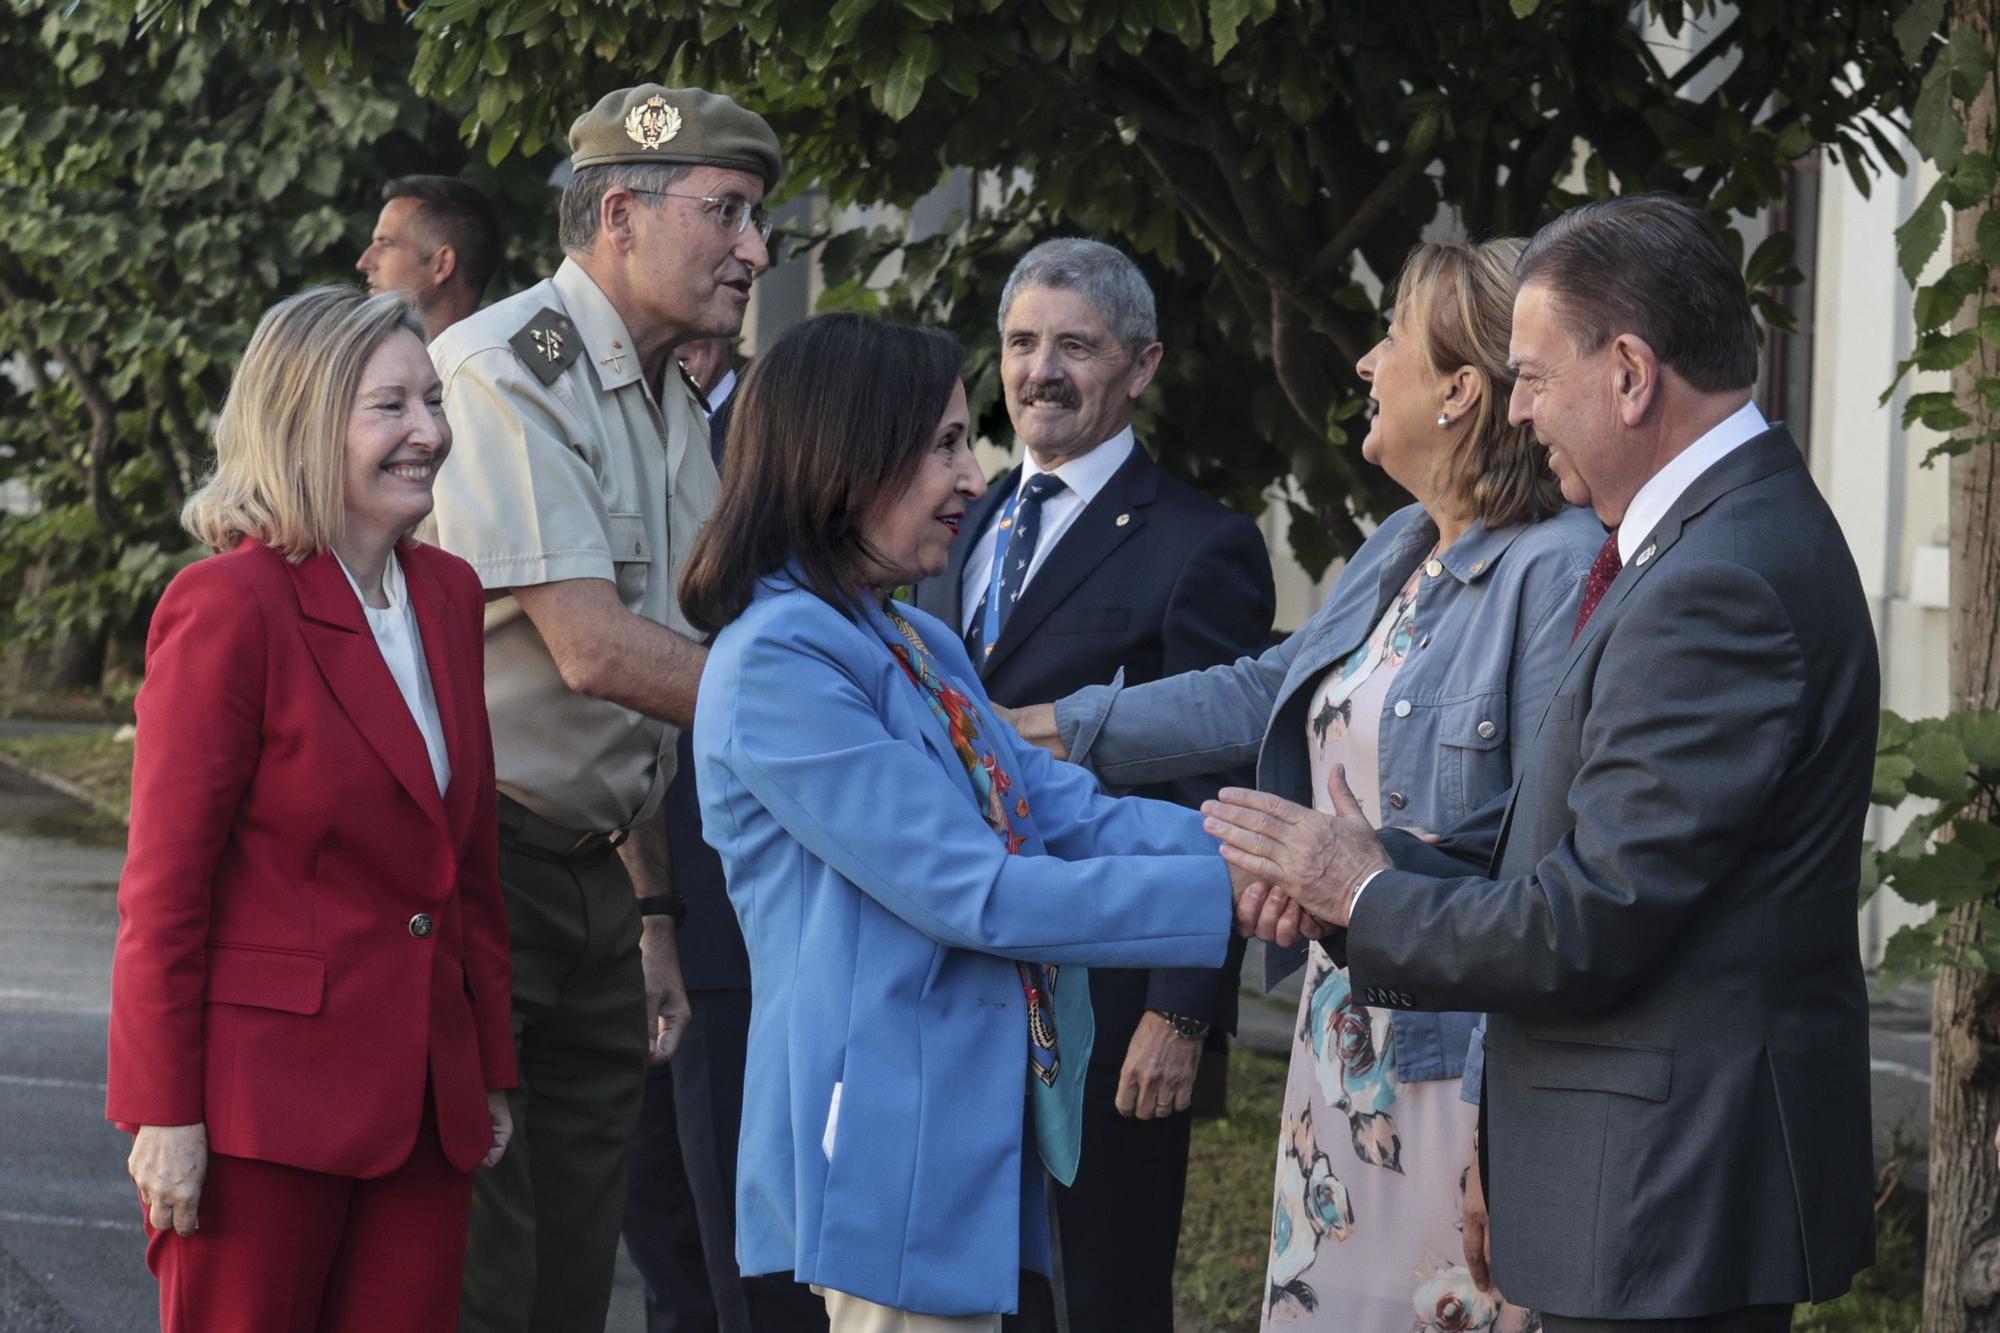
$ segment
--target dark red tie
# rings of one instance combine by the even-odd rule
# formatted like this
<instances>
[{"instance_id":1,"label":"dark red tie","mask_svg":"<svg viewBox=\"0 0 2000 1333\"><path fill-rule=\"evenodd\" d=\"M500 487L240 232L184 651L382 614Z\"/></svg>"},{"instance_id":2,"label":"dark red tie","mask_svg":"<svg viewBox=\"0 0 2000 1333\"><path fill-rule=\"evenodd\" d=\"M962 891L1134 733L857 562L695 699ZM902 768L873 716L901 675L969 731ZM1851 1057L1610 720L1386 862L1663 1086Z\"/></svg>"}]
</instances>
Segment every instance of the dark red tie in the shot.
<instances>
[{"instance_id":1,"label":"dark red tie","mask_svg":"<svg viewBox=\"0 0 2000 1333\"><path fill-rule=\"evenodd\" d=\"M1579 636L1607 590L1622 568L1622 561L1618 552L1617 530L1613 529L1598 552L1588 572L1578 613L1572 635L1572 643Z\"/></svg>"}]
</instances>

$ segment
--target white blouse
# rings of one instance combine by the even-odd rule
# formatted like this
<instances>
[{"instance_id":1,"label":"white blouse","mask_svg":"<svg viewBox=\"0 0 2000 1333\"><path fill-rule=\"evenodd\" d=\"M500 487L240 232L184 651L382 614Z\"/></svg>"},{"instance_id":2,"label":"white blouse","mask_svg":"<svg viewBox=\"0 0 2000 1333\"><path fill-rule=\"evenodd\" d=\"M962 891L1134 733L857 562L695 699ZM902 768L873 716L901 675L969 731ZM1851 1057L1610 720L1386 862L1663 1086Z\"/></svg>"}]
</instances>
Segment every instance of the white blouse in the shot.
<instances>
[{"instance_id":1,"label":"white blouse","mask_svg":"<svg viewBox=\"0 0 2000 1333\"><path fill-rule=\"evenodd\" d=\"M438 708L428 668L420 632L398 559L392 552L385 566L382 583L388 606L382 610L369 606L352 572L339 562L362 607L378 647L423 738L440 795L446 791L452 775Z\"/></svg>"}]
</instances>

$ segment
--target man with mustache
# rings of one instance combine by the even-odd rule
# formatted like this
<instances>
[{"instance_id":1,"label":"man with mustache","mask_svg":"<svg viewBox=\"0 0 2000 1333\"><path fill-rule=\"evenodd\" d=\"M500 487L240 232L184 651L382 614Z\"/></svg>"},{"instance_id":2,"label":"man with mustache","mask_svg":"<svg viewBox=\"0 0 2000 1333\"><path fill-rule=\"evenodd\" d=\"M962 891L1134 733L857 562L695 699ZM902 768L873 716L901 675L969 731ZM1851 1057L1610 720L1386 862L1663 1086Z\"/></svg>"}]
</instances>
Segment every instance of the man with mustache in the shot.
<instances>
[{"instance_id":1,"label":"man with mustache","mask_svg":"<svg viewBox=\"0 0 2000 1333\"><path fill-rule=\"evenodd\" d=\"M1110 680L1122 670L1129 685L1225 662L1266 647L1276 600L1266 546L1254 522L1166 474L1138 445L1131 424L1134 407L1163 358L1150 286L1128 256L1095 241L1062 238L1035 247L1020 260L1003 289L1000 314L1001 374L1008 413L1026 457L967 511L946 573L919 586L918 604L963 631L990 697L1015 708ZM1088 978L1097 1027L1085 1085L1081 1165L1073 1185L1055 1190L1060 1271L1072 1333L1172 1333L1172 1268L1179 1231L1195 1076L1212 1029L1233 1029L1240 945L1222 970L1093 970ZM1217 780L1201 780L1143 789L1143 794L1193 805L1216 792Z\"/></svg>"},{"instance_id":2,"label":"man with mustache","mask_svg":"<svg viewBox=\"0 0 2000 1333\"><path fill-rule=\"evenodd\" d=\"M647 1062L671 1057L689 1017L675 933L686 906L670 886L661 803L675 769L678 729L690 723L705 650L692 639L675 594L682 565L719 492L703 410L672 355L689 340L738 334L755 274L770 264L763 199L781 174L780 146L765 121L717 93L649 84L609 93L571 127L572 177L559 205L563 263L552 277L449 328L431 346L461 458L439 481L431 537L472 564L486 586L486 685L500 793L500 874L512 935L512 1000L521 1082L514 1099L517 1150L478 1183L463 1290L462 1327L471 1330L562 1330L603 1327Z\"/></svg>"}]
</instances>

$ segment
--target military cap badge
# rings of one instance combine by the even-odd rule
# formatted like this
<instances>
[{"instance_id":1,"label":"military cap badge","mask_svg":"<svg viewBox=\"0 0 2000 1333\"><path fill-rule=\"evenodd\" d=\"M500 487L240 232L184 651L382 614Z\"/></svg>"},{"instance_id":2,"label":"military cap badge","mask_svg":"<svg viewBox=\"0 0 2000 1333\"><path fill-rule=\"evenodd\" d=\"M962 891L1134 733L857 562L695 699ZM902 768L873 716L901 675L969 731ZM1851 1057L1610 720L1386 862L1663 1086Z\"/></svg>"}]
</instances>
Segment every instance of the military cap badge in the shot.
<instances>
[{"instance_id":1,"label":"military cap badge","mask_svg":"<svg viewBox=\"0 0 2000 1333\"><path fill-rule=\"evenodd\" d=\"M624 127L628 137L645 149L654 150L676 137L682 126L681 113L657 94L633 106L625 117Z\"/></svg>"}]
</instances>

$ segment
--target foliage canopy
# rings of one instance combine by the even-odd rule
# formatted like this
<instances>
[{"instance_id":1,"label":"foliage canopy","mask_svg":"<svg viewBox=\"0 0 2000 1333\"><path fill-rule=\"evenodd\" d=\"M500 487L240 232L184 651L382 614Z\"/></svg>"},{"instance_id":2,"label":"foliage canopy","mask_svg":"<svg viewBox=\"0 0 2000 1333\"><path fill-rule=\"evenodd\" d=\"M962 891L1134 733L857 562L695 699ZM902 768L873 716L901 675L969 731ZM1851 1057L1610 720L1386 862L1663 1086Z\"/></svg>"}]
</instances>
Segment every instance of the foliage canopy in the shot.
<instances>
[{"instance_id":1,"label":"foliage canopy","mask_svg":"<svg viewBox=\"0 0 2000 1333\"><path fill-rule=\"evenodd\" d=\"M1146 257L1177 320L1149 437L1172 468L1249 508L1270 484L1295 481L1294 549L1314 570L1359 542L1355 513L1380 514L1399 494L1341 443L1366 401L1351 365L1378 336L1378 288L1444 208L1473 236L1525 233L1579 197L1662 187L1700 198L1724 221L1748 216L1780 197L1788 164L1823 144L1865 185L1871 164L1902 165L1867 112L1896 113L1914 97L1915 78L1893 32L1908 3L1799 5L1783 0L1648 0L1641 25L1626 0L764 0L426 0L407 16L416 38L409 79L419 94L471 101L461 131L494 162L557 144L570 119L606 89L649 79L724 88L771 116L787 148L791 186L816 181L835 203L912 203L955 167L981 173L985 223L914 258L933 285L901 284L895 306L990 341L995 270L1013 248L1052 232L1091 232ZM381 44L385 6L297 0L150 0L149 17L217 32L253 21L335 75ZM1782 235L1746 260L1760 291L1795 278ZM835 278L864 276L894 236L837 250ZM994 383L974 383L974 402L994 412ZM1581 192L1564 190L1580 164Z\"/></svg>"}]
</instances>

